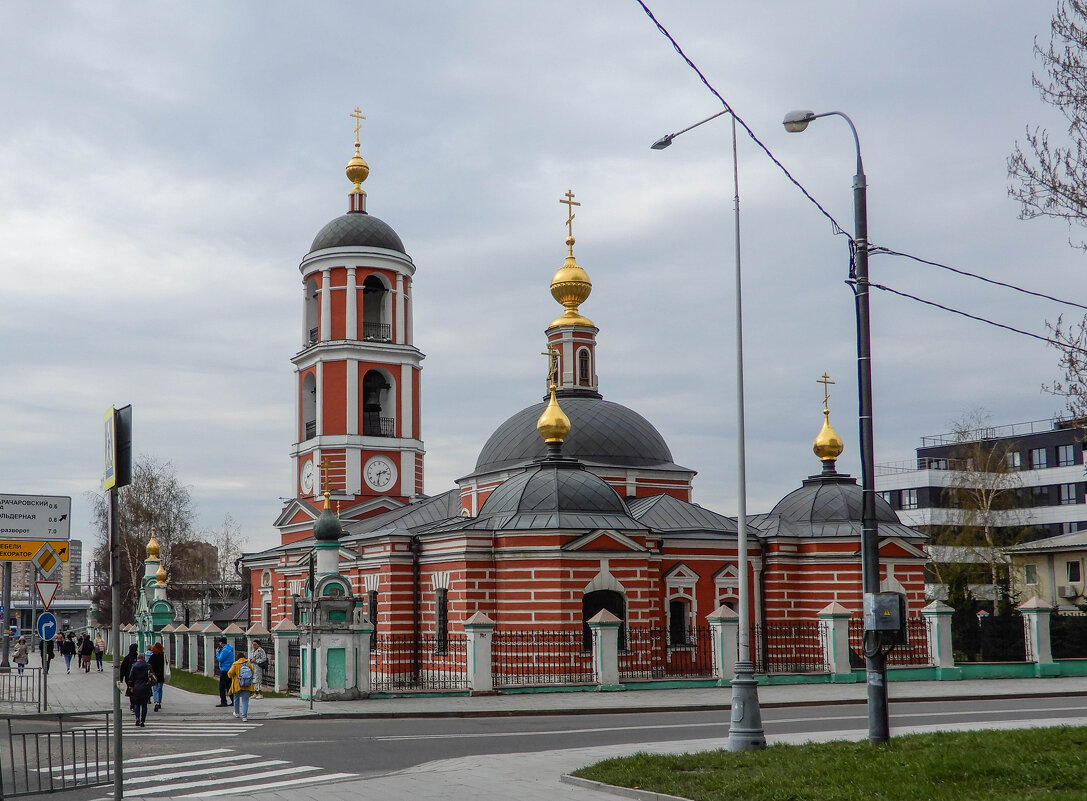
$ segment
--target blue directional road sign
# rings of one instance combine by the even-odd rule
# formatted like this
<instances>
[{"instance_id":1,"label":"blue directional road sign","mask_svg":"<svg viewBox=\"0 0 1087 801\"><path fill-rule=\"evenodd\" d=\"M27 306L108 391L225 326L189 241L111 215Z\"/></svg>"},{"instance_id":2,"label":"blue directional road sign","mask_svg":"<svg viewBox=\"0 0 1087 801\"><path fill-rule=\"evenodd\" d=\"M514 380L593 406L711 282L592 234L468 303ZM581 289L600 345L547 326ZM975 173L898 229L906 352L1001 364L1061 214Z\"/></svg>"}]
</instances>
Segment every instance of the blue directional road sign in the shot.
<instances>
[{"instance_id":1,"label":"blue directional road sign","mask_svg":"<svg viewBox=\"0 0 1087 801\"><path fill-rule=\"evenodd\" d=\"M40 614L37 620L37 632L40 638L47 640L55 638L57 631L57 621L54 614L46 611Z\"/></svg>"}]
</instances>

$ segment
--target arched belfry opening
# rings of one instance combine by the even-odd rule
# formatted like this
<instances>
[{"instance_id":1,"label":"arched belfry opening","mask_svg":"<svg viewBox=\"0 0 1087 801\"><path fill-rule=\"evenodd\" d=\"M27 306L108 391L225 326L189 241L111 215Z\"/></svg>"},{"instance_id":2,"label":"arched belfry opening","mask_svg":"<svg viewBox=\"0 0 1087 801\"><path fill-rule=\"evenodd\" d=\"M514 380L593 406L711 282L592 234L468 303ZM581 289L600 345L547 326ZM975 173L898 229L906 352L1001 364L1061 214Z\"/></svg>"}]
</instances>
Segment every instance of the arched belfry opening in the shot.
<instances>
[{"instance_id":1,"label":"arched belfry opening","mask_svg":"<svg viewBox=\"0 0 1087 801\"><path fill-rule=\"evenodd\" d=\"M577 361L577 385L584 387L591 387L593 383L592 378L592 371L590 354L587 348L583 348L578 350Z\"/></svg>"},{"instance_id":2,"label":"arched belfry opening","mask_svg":"<svg viewBox=\"0 0 1087 801\"><path fill-rule=\"evenodd\" d=\"M626 650L626 624L625 599L622 594L614 590L595 590L584 595L582 620L583 632L583 646L585 650L592 650L592 634L588 622L602 610L606 610L617 617L622 621L619 629L618 640L620 650Z\"/></svg>"},{"instance_id":3,"label":"arched belfry opening","mask_svg":"<svg viewBox=\"0 0 1087 801\"><path fill-rule=\"evenodd\" d=\"M319 290L316 280L310 279L305 283L305 293L304 308L306 331L306 345L312 345L319 341Z\"/></svg>"},{"instance_id":4,"label":"arched belfry opening","mask_svg":"<svg viewBox=\"0 0 1087 801\"><path fill-rule=\"evenodd\" d=\"M368 340L391 341L391 328L389 308L390 291L379 277L375 275L368 275L363 283L363 338Z\"/></svg>"},{"instance_id":5,"label":"arched belfry opening","mask_svg":"<svg viewBox=\"0 0 1087 801\"><path fill-rule=\"evenodd\" d=\"M364 436L395 437L395 411L392 399L392 387L384 373L378 370L369 370L363 377L362 427Z\"/></svg>"},{"instance_id":6,"label":"arched belfry opening","mask_svg":"<svg viewBox=\"0 0 1087 801\"><path fill-rule=\"evenodd\" d=\"M301 404L302 410L302 440L313 439L317 434L317 411L316 382L313 373L307 373L303 381Z\"/></svg>"}]
</instances>

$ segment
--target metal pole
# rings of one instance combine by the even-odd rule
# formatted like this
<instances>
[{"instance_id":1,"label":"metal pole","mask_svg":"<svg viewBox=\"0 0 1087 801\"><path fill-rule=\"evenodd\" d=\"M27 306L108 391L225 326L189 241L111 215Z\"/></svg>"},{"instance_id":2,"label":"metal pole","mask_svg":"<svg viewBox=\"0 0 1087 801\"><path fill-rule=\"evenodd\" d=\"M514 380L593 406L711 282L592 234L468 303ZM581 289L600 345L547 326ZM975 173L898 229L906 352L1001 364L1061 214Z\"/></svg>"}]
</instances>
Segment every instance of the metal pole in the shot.
<instances>
[{"instance_id":1,"label":"metal pole","mask_svg":"<svg viewBox=\"0 0 1087 801\"><path fill-rule=\"evenodd\" d=\"M0 669L10 669L9 654L11 637L8 622L8 617L11 613L11 599L12 565L11 561L5 561L3 569L3 586L1 603L3 607L3 637L2 654L0 654Z\"/></svg>"},{"instance_id":2,"label":"metal pole","mask_svg":"<svg viewBox=\"0 0 1087 801\"><path fill-rule=\"evenodd\" d=\"M732 144L734 175L735 285L735 320L737 419L737 478L738 482L737 523L738 530L737 559L739 570L739 597L738 658L732 683L731 717L728 746L730 751L755 750L766 746L750 648L750 612L747 547L745 415L743 355L740 228L740 203L739 199L736 119L732 115Z\"/></svg>"},{"instance_id":3,"label":"metal pole","mask_svg":"<svg viewBox=\"0 0 1087 801\"><path fill-rule=\"evenodd\" d=\"M114 719L113 746L114 750L113 769L114 773L113 794L114 801L121 801L123 794L123 766L120 683L121 679L120 607L121 595L120 580L121 564L119 534L117 530L117 489L109 489L107 493L108 529L110 549L111 617L111 628L110 637L113 653L113 707Z\"/></svg>"},{"instance_id":4,"label":"metal pole","mask_svg":"<svg viewBox=\"0 0 1087 801\"><path fill-rule=\"evenodd\" d=\"M862 588L865 597L878 593L880 582L879 553L879 538L875 512L873 409L871 359L866 192L866 182L857 135L853 128L857 146L857 172L853 179L855 224L855 293L857 328L859 413L862 483ZM886 658L877 639L865 634L865 651L868 703L869 742L875 744L886 742L889 738L888 698L886 683ZM870 639L877 640L871 647L868 643ZM852 121L845 117L852 129Z\"/></svg>"}]
</instances>

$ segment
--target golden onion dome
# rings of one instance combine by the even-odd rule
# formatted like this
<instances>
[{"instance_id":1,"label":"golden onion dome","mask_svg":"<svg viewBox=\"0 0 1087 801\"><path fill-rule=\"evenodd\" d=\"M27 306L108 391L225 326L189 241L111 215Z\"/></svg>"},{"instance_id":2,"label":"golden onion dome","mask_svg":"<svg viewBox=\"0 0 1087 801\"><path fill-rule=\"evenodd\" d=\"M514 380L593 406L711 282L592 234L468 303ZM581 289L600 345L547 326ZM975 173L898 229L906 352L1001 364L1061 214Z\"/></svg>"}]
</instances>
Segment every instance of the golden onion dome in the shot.
<instances>
[{"instance_id":1,"label":"golden onion dome","mask_svg":"<svg viewBox=\"0 0 1087 801\"><path fill-rule=\"evenodd\" d=\"M160 552L160 547L156 538L156 532L154 528L152 528L151 536L146 547L147 559L157 559Z\"/></svg>"},{"instance_id":2,"label":"golden onion dome","mask_svg":"<svg viewBox=\"0 0 1087 801\"><path fill-rule=\"evenodd\" d=\"M362 192L361 183L367 179L369 171L369 167L365 160L361 157L359 149L360 143L356 139L355 146L355 151L354 155L347 164L346 171L347 178L353 183L353 192Z\"/></svg>"},{"instance_id":3,"label":"golden onion dome","mask_svg":"<svg viewBox=\"0 0 1087 801\"><path fill-rule=\"evenodd\" d=\"M571 429L571 422L559 405L556 396L556 386L552 383L550 387L550 400L537 421L537 431L547 444L563 442Z\"/></svg>"},{"instance_id":4,"label":"golden onion dome","mask_svg":"<svg viewBox=\"0 0 1087 801\"><path fill-rule=\"evenodd\" d=\"M562 316L551 323L549 327L564 325L573 325L594 326L592 322L581 315L578 307L591 295L592 285L586 272L576 261L573 254L574 237L570 235L566 240L569 251L564 263L552 278L550 288L553 298L567 309Z\"/></svg>"},{"instance_id":5,"label":"golden onion dome","mask_svg":"<svg viewBox=\"0 0 1087 801\"><path fill-rule=\"evenodd\" d=\"M164 566L160 565L155 575L157 582L161 585L165 584L167 573Z\"/></svg>"},{"instance_id":6,"label":"golden onion dome","mask_svg":"<svg viewBox=\"0 0 1087 801\"><path fill-rule=\"evenodd\" d=\"M829 422L829 409L824 408L824 422L813 443L813 451L818 458L824 461L834 460L844 451L844 444L832 427Z\"/></svg>"}]
</instances>

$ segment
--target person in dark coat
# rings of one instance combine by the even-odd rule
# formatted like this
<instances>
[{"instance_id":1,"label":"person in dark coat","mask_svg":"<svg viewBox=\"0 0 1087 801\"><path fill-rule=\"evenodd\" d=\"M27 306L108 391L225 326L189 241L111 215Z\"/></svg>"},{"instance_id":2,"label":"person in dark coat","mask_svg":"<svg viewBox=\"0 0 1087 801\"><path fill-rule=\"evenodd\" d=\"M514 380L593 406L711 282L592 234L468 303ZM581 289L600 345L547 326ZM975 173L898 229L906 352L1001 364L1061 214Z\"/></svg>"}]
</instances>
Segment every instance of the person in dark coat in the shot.
<instances>
[{"instance_id":1,"label":"person in dark coat","mask_svg":"<svg viewBox=\"0 0 1087 801\"><path fill-rule=\"evenodd\" d=\"M131 690L132 707L135 717L135 723L137 727L144 727L147 713L148 703L152 694L152 687L156 678L147 662L144 654L138 653L135 661L129 671L129 683Z\"/></svg>"},{"instance_id":2,"label":"person in dark coat","mask_svg":"<svg viewBox=\"0 0 1087 801\"><path fill-rule=\"evenodd\" d=\"M165 679L165 665L164 648L160 642L156 642L151 646L150 654L147 658L148 663L157 681L153 684L152 691L152 698L154 705L154 711L159 711L161 708L163 684Z\"/></svg>"},{"instance_id":3,"label":"person in dark coat","mask_svg":"<svg viewBox=\"0 0 1087 801\"><path fill-rule=\"evenodd\" d=\"M91 656L93 652L93 643L89 634L85 634L80 644L79 650L80 662L86 672L90 672L90 666Z\"/></svg>"},{"instance_id":4,"label":"person in dark coat","mask_svg":"<svg viewBox=\"0 0 1087 801\"><path fill-rule=\"evenodd\" d=\"M54 642L50 639L41 639L38 646L42 665L45 673L49 673L49 667L51 662L55 656Z\"/></svg>"},{"instance_id":5,"label":"person in dark coat","mask_svg":"<svg viewBox=\"0 0 1087 801\"><path fill-rule=\"evenodd\" d=\"M125 694L129 696L130 702L130 709L134 708L134 703L131 693L132 685L130 679L130 672L137 659L138 646L134 643L129 645L129 651L123 659L120 665L120 679L125 683L127 690Z\"/></svg>"},{"instance_id":6,"label":"person in dark coat","mask_svg":"<svg viewBox=\"0 0 1087 801\"><path fill-rule=\"evenodd\" d=\"M76 653L76 648L73 635L69 633L66 639L61 637L61 653L65 660L66 666L66 672L70 673L71 662Z\"/></svg>"}]
</instances>

